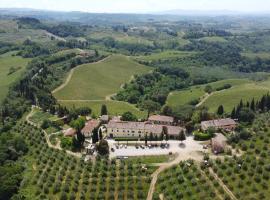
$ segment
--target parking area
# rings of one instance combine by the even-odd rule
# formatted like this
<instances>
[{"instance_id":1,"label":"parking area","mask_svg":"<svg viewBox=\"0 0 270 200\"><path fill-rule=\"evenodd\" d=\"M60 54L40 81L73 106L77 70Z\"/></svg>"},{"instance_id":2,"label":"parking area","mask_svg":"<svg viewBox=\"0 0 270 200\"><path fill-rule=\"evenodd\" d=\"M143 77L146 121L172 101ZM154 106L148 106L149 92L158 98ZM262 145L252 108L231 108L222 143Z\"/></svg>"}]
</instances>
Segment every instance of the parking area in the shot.
<instances>
[{"instance_id":1,"label":"parking area","mask_svg":"<svg viewBox=\"0 0 270 200\"><path fill-rule=\"evenodd\" d=\"M123 157L142 156L161 155L165 155L170 153L175 154L173 153L183 154L187 155L196 152L204 152L205 150L202 143L194 140L193 141L193 137L187 137L185 141L182 143L179 141L172 140L160 142L148 142L148 146L145 146L145 144L142 140L140 143L137 143L137 148L134 143L134 145L127 145L123 142L119 144L115 141L113 140L109 140L110 152L110 156L111 158L118 157Z\"/></svg>"}]
</instances>

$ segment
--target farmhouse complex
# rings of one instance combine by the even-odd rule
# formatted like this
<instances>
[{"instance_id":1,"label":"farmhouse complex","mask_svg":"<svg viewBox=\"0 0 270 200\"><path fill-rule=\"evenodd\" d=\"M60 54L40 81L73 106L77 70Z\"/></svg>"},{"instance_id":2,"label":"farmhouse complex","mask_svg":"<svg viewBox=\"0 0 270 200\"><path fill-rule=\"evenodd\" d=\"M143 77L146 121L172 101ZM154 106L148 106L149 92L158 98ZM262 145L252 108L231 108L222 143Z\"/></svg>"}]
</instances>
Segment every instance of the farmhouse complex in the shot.
<instances>
[{"instance_id":1,"label":"farmhouse complex","mask_svg":"<svg viewBox=\"0 0 270 200\"><path fill-rule=\"evenodd\" d=\"M124 137L133 138L143 138L147 135L153 134L151 135L160 137L162 133L165 134L169 134L167 135L171 138L176 138L179 134L181 132L186 132L186 129L179 126L164 125L156 124L153 123L148 121L146 122L132 122L114 121L110 121L107 127L107 133L110 138Z\"/></svg>"},{"instance_id":2,"label":"farmhouse complex","mask_svg":"<svg viewBox=\"0 0 270 200\"><path fill-rule=\"evenodd\" d=\"M221 129L225 130L226 131L231 131L235 129L237 124L235 121L235 120L228 118L224 118L226 119L220 119L205 121L201 122L201 126L202 130L206 130L210 128Z\"/></svg>"}]
</instances>

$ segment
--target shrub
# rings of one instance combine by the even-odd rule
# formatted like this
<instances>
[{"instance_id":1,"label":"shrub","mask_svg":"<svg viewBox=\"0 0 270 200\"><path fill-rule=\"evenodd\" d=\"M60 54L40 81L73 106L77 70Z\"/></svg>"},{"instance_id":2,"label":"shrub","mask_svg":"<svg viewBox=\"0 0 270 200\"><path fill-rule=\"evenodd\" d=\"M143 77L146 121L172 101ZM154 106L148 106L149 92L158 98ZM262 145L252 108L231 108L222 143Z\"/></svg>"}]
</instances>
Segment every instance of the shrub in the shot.
<instances>
[{"instance_id":1,"label":"shrub","mask_svg":"<svg viewBox=\"0 0 270 200\"><path fill-rule=\"evenodd\" d=\"M194 140L203 141L211 139L213 136L212 135L208 133L204 133L196 131L196 132L193 133L194 137Z\"/></svg>"}]
</instances>

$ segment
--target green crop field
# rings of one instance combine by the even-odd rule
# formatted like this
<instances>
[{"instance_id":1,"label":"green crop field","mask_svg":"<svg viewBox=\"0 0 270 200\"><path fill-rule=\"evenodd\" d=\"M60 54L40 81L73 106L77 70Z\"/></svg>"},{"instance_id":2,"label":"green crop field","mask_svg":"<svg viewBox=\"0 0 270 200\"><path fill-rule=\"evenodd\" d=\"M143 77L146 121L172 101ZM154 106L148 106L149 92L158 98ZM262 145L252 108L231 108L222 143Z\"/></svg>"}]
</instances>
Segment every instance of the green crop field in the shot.
<instances>
[{"instance_id":1,"label":"green crop field","mask_svg":"<svg viewBox=\"0 0 270 200\"><path fill-rule=\"evenodd\" d=\"M230 89L215 93L206 100L203 105L209 107L210 111L215 112L217 109L219 105L223 105L225 110L225 111L229 112L239 103L241 99L244 101L249 101L253 99L251 98L257 99L261 98L265 93L266 95L269 91L270 93L270 88L268 89L264 87L259 84L252 83L250 84L244 84Z\"/></svg>"},{"instance_id":2,"label":"green crop field","mask_svg":"<svg viewBox=\"0 0 270 200\"><path fill-rule=\"evenodd\" d=\"M133 75L147 73L151 68L139 64L131 60L127 57L118 55L114 55L101 62L93 64L85 64L80 66L76 68L72 77L69 83L61 90L55 93L55 98L63 100L105 100L106 96L113 94L119 91L122 84L127 82L131 79Z\"/></svg>"},{"instance_id":3,"label":"green crop field","mask_svg":"<svg viewBox=\"0 0 270 200\"><path fill-rule=\"evenodd\" d=\"M192 101L197 100L205 94L204 89L203 87L199 86L197 87L191 87L190 89L186 90L179 91L170 93L167 100L167 105L174 107L177 106L185 105Z\"/></svg>"},{"instance_id":4,"label":"green crop field","mask_svg":"<svg viewBox=\"0 0 270 200\"><path fill-rule=\"evenodd\" d=\"M185 105L192 101L197 100L204 96L205 92L204 89L207 84L205 85L194 86L186 90L184 90L173 92L170 94L167 100L167 105L174 107L174 106L178 106ZM228 84L228 83L234 86L245 84L250 82L252 82L246 79L228 79L215 82L214 82L207 85L211 85L214 90L224 85L224 84Z\"/></svg>"},{"instance_id":5,"label":"green crop field","mask_svg":"<svg viewBox=\"0 0 270 200\"><path fill-rule=\"evenodd\" d=\"M12 56L13 53L16 53L14 52L10 52L5 54L0 55L0 101L2 101L4 99L8 92L8 90L11 84L17 79L18 79L24 70L27 64L30 60L31 59L27 59L17 56ZM12 68L15 70L11 71L11 69Z\"/></svg>"},{"instance_id":6,"label":"green crop field","mask_svg":"<svg viewBox=\"0 0 270 200\"><path fill-rule=\"evenodd\" d=\"M92 113L99 117L102 104L105 104L107 107L109 114L110 115L120 115L124 113L125 112L129 111L136 115L139 118L145 118L147 117L147 113L139 110L133 105L126 102L110 101L91 101L87 102L71 101L66 101L62 102L60 101L61 104L68 107L69 108L76 107L74 108L83 107L88 107L92 109Z\"/></svg>"}]
</instances>

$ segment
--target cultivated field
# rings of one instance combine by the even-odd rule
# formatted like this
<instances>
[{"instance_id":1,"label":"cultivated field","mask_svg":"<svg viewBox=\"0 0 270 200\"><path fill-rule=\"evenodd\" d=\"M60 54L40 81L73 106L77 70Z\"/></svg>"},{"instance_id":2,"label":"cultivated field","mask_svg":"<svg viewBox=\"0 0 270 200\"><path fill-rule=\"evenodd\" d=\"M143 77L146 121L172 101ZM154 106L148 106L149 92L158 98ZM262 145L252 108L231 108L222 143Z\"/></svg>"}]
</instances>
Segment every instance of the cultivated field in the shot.
<instances>
[{"instance_id":1,"label":"cultivated field","mask_svg":"<svg viewBox=\"0 0 270 200\"><path fill-rule=\"evenodd\" d=\"M75 101L60 101L61 104L68 107L69 108L78 107L89 107L92 109L92 113L97 116L99 117L102 104L105 104L107 107L109 115L113 115L117 116L122 114L125 112L129 111L136 115L139 118L145 118L147 117L147 113L139 110L133 105L126 102L111 101L107 101L103 100L105 101L89 101L85 102Z\"/></svg>"},{"instance_id":2,"label":"cultivated field","mask_svg":"<svg viewBox=\"0 0 270 200\"><path fill-rule=\"evenodd\" d=\"M101 62L93 64L85 64L80 66L76 68L72 77L69 83L61 90L55 93L55 98L63 100L105 100L106 96L111 95L119 91L122 84L127 82L131 79L133 75L147 73L151 68L144 66L132 61L127 57L118 55L114 55Z\"/></svg>"},{"instance_id":3,"label":"cultivated field","mask_svg":"<svg viewBox=\"0 0 270 200\"><path fill-rule=\"evenodd\" d=\"M223 105L225 110L225 111L229 112L232 111L233 107L237 106L241 99L245 102L246 101L251 101L253 97L256 100L260 98L264 95L270 92L270 88L265 87L261 85L261 83L255 84L257 83L252 83L248 84L245 84L234 87L230 89L219 92L217 92L212 95L205 101L203 105L208 107L211 111L215 112L217 109L219 105Z\"/></svg>"},{"instance_id":4,"label":"cultivated field","mask_svg":"<svg viewBox=\"0 0 270 200\"><path fill-rule=\"evenodd\" d=\"M140 56L136 57L136 59L146 61L150 61L163 60L167 60L181 58L190 56L195 54L196 52L179 51L165 51L158 53L154 53L150 55L144 56Z\"/></svg>"},{"instance_id":5,"label":"cultivated field","mask_svg":"<svg viewBox=\"0 0 270 200\"><path fill-rule=\"evenodd\" d=\"M30 60L31 59L27 59L17 56L11 56L16 52L11 52L4 54L0 55L0 101L2 101L4 99L8 92L8 90L11 84L17 79L18 79L24 70L27 64ZM13 68L14 70L11 69Z\"/></svg>"},{"instance_id":6,"label":"cultivated field","mask_svg":"<svg viewBox=\"0 0 270 200\"><path fill-rule=\"evenodd\" d=\"M198 100L200 100L205 94L205 93L204 89L207 84L204 85L194 86L186 90L184 90L173 92L170 94L167 100L167 105L174 107L175 106L179 106L188 104L193 101ZM217 88L229 83L230 84L234 87L240 85L252 82L246 79L228 79L226 80L218 81L207 85L211 85L214 90L217 89Z\"/></svg>"}]
</instances>

